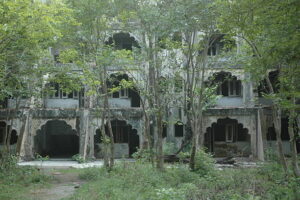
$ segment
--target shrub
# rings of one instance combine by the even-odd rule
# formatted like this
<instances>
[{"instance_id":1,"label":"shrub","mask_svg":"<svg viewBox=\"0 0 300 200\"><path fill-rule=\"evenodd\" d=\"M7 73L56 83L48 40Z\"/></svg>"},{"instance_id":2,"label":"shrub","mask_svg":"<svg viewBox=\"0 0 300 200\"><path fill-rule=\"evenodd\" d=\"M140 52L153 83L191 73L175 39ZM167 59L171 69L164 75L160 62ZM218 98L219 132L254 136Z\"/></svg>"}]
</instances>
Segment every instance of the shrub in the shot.
<instances>
[{"instance_id":1,"label":"shrub","mask_svg":"<svg viewBox=\"0 0 300 200\"><path fill-rule=\"evenodd\" d=\"M207 153L202 149L201 149L197 151L195 157L195 172L196 172L202 176L214 173L216 169L215 168L215 161L212 156L212 155Z\"/></svg>"},{"instance_id":2,"label":"shrub","mask_svg":"<svg viewBox=\"0 0 300 200\"><path fill-rule=\"evenodd\" d=\"M80 154L76 154L72 156L72 160L75 161L77 161L79 163L84 163L85 161L85 160Z\"/></svg>"},{"instance_id":3,"label":"shrub","mask_svg":"<svg viewBox=\"0 0 300 200\"><path fill-rule=\"evenodd\" d=\"M17 163L18 159L16 155L4 154L1 155L0 164L0 172L9 171L13 170L17 167Z\"/></svg>"},{"instance_id":4,"label":"shrub","mask_svg":"<svg viewBox=\"0 0 300 200\"><path fill-rule=\"evenodd\" d=\"M276 152L277 151L273 151L275 150L271 148L266 148L264 154L265 152L265 160L268 161L272 161L270 162L277 161L278 161L278 156Z\"/></svg>"},{"instance_id":5,"label":"shrub","mask_svg":"<svg viewBox=\"0 0 300 200\"><path fill-rule=\"evenodd\" d=\"M101 168L85 168L87 169L83 169L83 171L79 174L79 178L83 180L97 180L101 175L101 173L106 173L106 171Z\"/></svg>"},{"instance_id":6,"label":"shrub","mask_svg":"<svg viewBox=\"0 0 300 200\"><path fill-rule=\"evenodd\" d=\"M177 149L175 143L171 142L166 142L163 146L163 153L166 155L170 155L175 154Z\"/></svg>"},{"instance_id":7,"label":"shrub","mask_svg":"<svg viewBox=\"0 0 300 200\"><path fill-rule=\"evenodd\" d=\"M153 155L153 151L148 149L138 149L138 151L134 153L133 154L132 156L135 160L136 158L136 161L144 163L142 162L150 162Z\"/></svg>"}]
</instances>

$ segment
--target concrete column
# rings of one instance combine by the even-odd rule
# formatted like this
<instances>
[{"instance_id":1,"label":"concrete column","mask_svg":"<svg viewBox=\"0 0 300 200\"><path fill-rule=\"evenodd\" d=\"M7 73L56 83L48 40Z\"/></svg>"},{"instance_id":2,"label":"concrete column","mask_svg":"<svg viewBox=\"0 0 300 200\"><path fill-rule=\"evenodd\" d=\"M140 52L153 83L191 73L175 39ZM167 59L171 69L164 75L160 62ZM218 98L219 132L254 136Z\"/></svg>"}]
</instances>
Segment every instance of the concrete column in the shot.
<instances>
[{"instance_id":1,"label":"concrete column","mask_svg":"<svg viewBox=\"0 0 300 200\"><path fill-rule=\"evenodd\" d=\"M32 117L30 113L30 110L29 110L24 114L26 117L25 124L21 142L20 147L20 152L19 150L20 158L23 160L31 160L34 158L33 151L33 141L34 139L32 131L37 131L30 128L32 127L31 123L32 121Z\"/></svg>"},{"instance_id":2,"label":"concrete column","mask_svg":"<svg viewBox=\"0 0 300 200\"><path fill-rule=\"evenodd\" d=\"M262 134L261 117L261 113L259 109L257 112L257 159L263 161L264 161L264 154L263 139Z\"/></svg>"},{"instance_id":3,"label":"concrete column","mask_svg":"<svg viewBox=\"0 0 300 200\"><path fill-rule=\"evenodd\" d=\"M88 143L89 152L87 156L89 157L87 158L91 158L93 159L95 158L94 153L94 138L95 130L92 128L91 123L89 123L86 125L90 128L88 130L90 131L87 133L89 136L89 145ZM90 119L89 122L91 121Z\"/></svg>"}]
</instances>

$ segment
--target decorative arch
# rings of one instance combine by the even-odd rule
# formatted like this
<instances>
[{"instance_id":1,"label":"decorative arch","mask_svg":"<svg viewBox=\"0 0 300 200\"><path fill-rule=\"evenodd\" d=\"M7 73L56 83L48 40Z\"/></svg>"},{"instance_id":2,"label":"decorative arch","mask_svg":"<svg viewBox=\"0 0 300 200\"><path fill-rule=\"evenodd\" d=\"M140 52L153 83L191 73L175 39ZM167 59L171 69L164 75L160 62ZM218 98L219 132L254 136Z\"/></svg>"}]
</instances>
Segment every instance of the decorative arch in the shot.
<instances>
[{"instance_id":1,"label":"decorative arch","mask_svg":"<svg viewBox=\"0 0 300 200\"><path fill-rule=\"evenodd\" d=\"M228 69L224 70L226 69L219 70L221 69L216 70L212 69L214 70L208 70L210 71L206 72L205 77L205 81L210 81L212 77L220 73L224 73L228 74L233 77L235 77L238 79L236 80L241 80L241 81L245 79L245 73L241 70L230 70Z\"/></svg>"},{"instance_id":2,"label":"decorative arch","mask_svg":"<svg viewBox=\"0 0 300 200\"><path fill-rule=\"evenodd\" d=\"M58 118L56 119L40 119L34 120L33 125L36 128L32 129L34 130L33 135L34 136L36 135L37 131L42 129L42 127L46 125L49 121L62 121L68 125L66 126L70 126L72 130L76 131L77 133L76 124L76 119L64 119ZM78 132L77 134L79 134Z\"/></svg>"},{"instance_id":3,"label":"decorative arch","mask_svg":"<svg viewBox=\"0 0 300 200\"><path fill-rule=\"evenodd\" d=\"M242 83L240 79L239 79L230 72L219 71L212 74L205 83L207 84L205 85L212 86L216 85L218 86L217 91L216 91L218 95L229 96L242 96Z\"/></svg>"},{"instance_id":4,"label":"decorative arch","mask_svg":"<svg viewBox=\"0 0 300 200\"><path fill-rule=\"evenodd\" d=\"M139 48L138 42L137 41L133 35L129 33L123 32L116 32L111 37L110 36L106 42L106 45L112 45L116 48L115 49L119 50L123 49L128 50L132 50L133 48L134 47Z\"/></svg>"},{"instance_id":5,"label":"decorative arch","mask_svg":"<svg viewBox=\"0 0 300 200\"><path fill-rule=\"evenodd\" d=\"M5 131L8 131L10 124L8 124L6 120L1 120L0 123L0 144L3 144L5 142L4 139L5 135ZM10 145L16 144L17 142L18 136L18 132L16 128L14 127L16 126L12 126L10 140ZM6 140L7 142L7 139Z\"/></svg>"},{"instance_id":6,"label":"decorative arch","mask_svg":"<svg viewBox=\"0 0 300 200\"><path fill-rule=\"evenodd\" d=\"M218 157L229 156L232 154L235 154L243 156L251 154L251 140L248 129L244 127L245 126L236 119L226 118L222 119L217 119L217 121L212 123L209 127L206 128L205 135L205 139L204 143L206 147Z\"/></svg>"},{"instance_id":7,"label":"decorative arch","mask_svg":"<svg viewBox=\"0 0 300 200\"><path fill-rule=\"evenodd\" d=\"M129 104L125 104L126 106L135 107L140 107L140 103L141 99L138 91L135 87L125 88L127 87L122 87L122 85L120 84L122 80L124 80L128 81L132 79L125 73L112 73L107 81L107 84L108 88L120 87L120 89L119 90L112 93L111 96L113 98L118 98L127 99L131 101L127 103ZM118 102L114 102L117 106L115 107L121 106L123 105L116 103Z\"/></svg>"},{"instance_id":8,"label":"decorative arch","mask_svg":"<svg viewBox=\"0 0 300 200\"><path fill-rule=\"evenodd\" d=\"M34 138L34 150L33 152L43 156L57 157L62 158L69 158L74 155L79 153L79 135L77 131L69 124L65 120L55 119L50 120L45 120L45 122L40 125L40 129L37 129Z\"/></svg>"},{"instance_id":9,"label":"decorative arch","mask_svg":"<svg viewBox=\"0 0 300 200\"><path fill-rule=\"evenodd\" d=\"M231 119L235 120L239 123L243 125L244 128L248 129L248 134L251 135L251 132L249 130L253 129L253 127L251 127L252 121L252 119L246 116L219 116L221 117L215 116L217 117L213 116L215 117L208 117L207 121L204 125L203 123L203 132L206 132L207 128L211 127L212 124L215 124L219 121L217 120L227 119Z\"/></svg>"},{"instance_id":10,"label":"decorative arch","mask_svg":"<svg viewBox=\"0 0 300 200\"><path fill-rule=\"evenodd\" d=\"M249 129L245 127L244 128L244 124L239 122L238 119L236 119L232 117L228 118L230 117L227 117L223 118L218 118L216 122L214 122L209 126L207 126L205 134L206 132L207 134L207 130L212 127L212 126L217 124L220 123L221 120L229 120L227 121L231 120L232 122L230 123L235 123L239 126L240 126L239 128L246 133L247 133L248 136L249 134Z\"/></svg>"},{"instance_id":11,"label":"decorative arch","mask_svg":"<svg viewBox=\"0 0 300 200\"><path fill-rule=\"evenodd\" d=\"M114 137L114 141L115 145L128 143L126 144L128 144L128 155L131 156L135 151L136 153L137 149L140 145L140 137L137 130L132 127L131 124L128 124L127 121L123 120L113 119L115 120L111 120L112 129ZM99 149L97 144L103 143L102 142L101 131L99 128L95 130L94 141L95 153L98 154ZM108 136L108 130L107 123L106 121L105 131ZM122 151L126 151L127 149L123 149Z\"/></svg>"}]
</instances>

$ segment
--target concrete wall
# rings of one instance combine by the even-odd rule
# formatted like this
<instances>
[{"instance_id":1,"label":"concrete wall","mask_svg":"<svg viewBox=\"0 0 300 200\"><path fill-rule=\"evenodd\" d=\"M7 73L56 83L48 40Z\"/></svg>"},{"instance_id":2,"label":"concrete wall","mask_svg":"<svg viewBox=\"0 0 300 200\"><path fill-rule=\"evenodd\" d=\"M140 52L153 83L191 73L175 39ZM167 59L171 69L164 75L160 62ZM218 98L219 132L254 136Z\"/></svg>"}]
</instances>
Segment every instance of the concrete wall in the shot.
<instances>
[{"instance_id":1,"label":"concrete wall","mask_svg":"<svg viewBox=\"0 0 300 200\"><path fill-rule=\"evenodd\" d=\"M244 105L243 102L243 98L241 97L221 97L221 98L217 100L216 105L216 107L242 107Z\"/></svg>"},{"instance_id":2,"label":"concrete wall","mask_svg":"<svg viewBox=\"0 0 300 200\"><path fill-rule=\"evenodd\" d=\"M291 151L290 142L288 141L282 141L283 145L283 151L285 155L291 155ZM270 147L275 153L277 150L277 148L276 141L265 141L265 149L269 149Z\"/></svg>"},{"instance_id":3,"label":"concrete wall","mask_svg":"<svg viewBox=\"0 0 300 200\"><path fill-rule=\"evenodd\" d=\"M131 107L131 99L129 98L109 98L109 104L111 107L126 108Z\"/></svg>"},{"instance_id":4,"label":"concrete wall","mask_svg":"<svg viewBox=\"0 0 300 200\"><path fill-rule=\"evenodd\" d=\"M7 104L8 108L16 108L16 100L14 99L8 99L8 100ZM21 99L19 105L20 108L28 106L29 105L25 105L28 104L28 100L26 99Z\"/></svg>"},{"instance_id":5,"label":"concrete wall","mask_svg":"<svg viewBox=\"0 0 300 200\"><path fill-rule=\"evenodd\" d=\"M128 143L115 143L114 146L114 157L117 158L128 158L129 156L129 148ZM98 158L103 158L103 144L99 143L95 145L95 157Z\"/></svg>"},{"instance_id":6,"label":"concrete wall","mask_svg":"<svg viewBox=\"0 0 300 200\"><path fill-rule=\"evenodd\" d=\"M257 104L266 105L272 105L272 100L261 97L259 97L257 102L259 103Z\"/></svg>"},{"instance_id":7,"label":"concrete wall","mask_svg":"<svg viewBox=\"0 0 300 200\"><path fill-rule=\"evenodd\" d=\"M45 107L48 108L79 108L79 100L77 99L45 99Z\"/></svg>"}]
</instances>

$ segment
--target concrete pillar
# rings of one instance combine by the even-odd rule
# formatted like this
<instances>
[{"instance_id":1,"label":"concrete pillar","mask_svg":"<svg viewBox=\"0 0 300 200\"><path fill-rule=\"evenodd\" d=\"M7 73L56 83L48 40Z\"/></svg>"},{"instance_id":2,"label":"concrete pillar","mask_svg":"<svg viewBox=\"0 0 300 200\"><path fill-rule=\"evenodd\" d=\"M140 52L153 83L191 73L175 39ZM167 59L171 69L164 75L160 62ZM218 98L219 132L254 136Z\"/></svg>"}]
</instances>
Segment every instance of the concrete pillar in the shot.
<instances>
[{"instance_id":1,"label":"concrete pillar","mask_svg":"<svg viewBox=\"0 0 300 200\"><path fill-rule=\"evenodd\" d=\"M20 150L19 152L21 160L30 160L34 159L33 150L33 142L34 138L33 135L34 135L32 131L36 131L31 128L32 117L30 113L30 110L26 111L25 111L24 115L26 116L25 124L21 142L20 146Z\"/></svg>"},{"instance_id":2,"label":"concrete pillar","mask_svg":"<svg viewBox=\"0 0 300 200\"><path fill-rule=\"evenodd\" d=\"M261 117L261 113L259 109L257 112L257 159L263 161L264 161L264 154L263 139L262 134Z\"/></svg>"}]
</instances>

